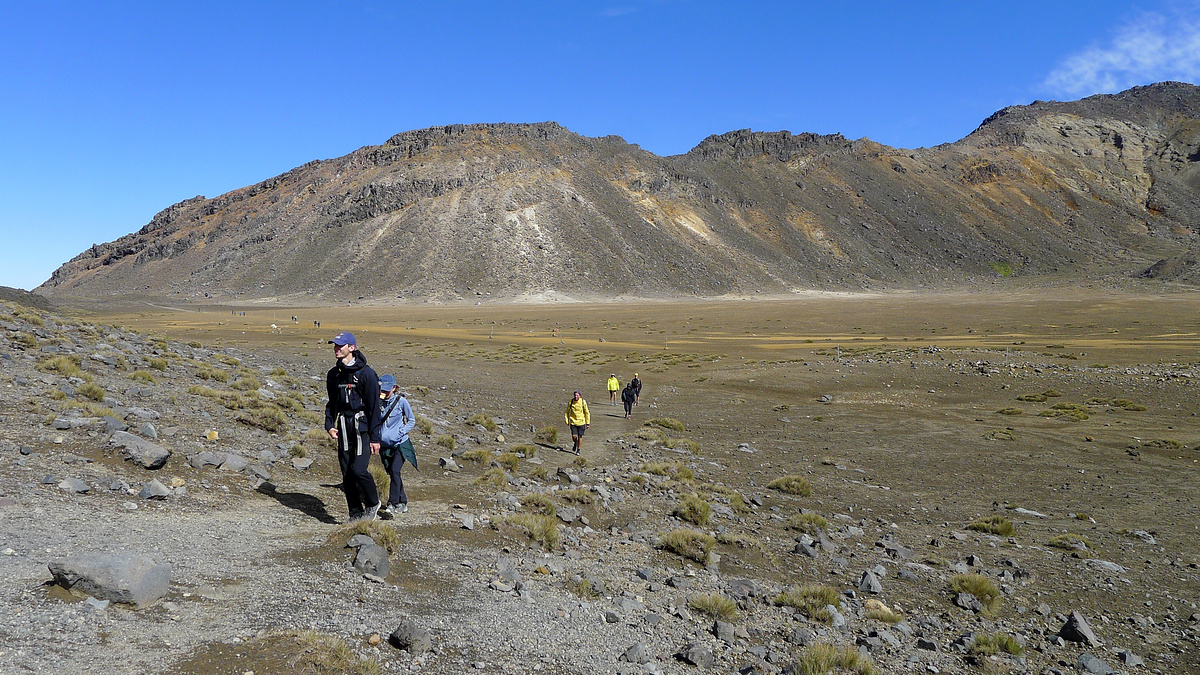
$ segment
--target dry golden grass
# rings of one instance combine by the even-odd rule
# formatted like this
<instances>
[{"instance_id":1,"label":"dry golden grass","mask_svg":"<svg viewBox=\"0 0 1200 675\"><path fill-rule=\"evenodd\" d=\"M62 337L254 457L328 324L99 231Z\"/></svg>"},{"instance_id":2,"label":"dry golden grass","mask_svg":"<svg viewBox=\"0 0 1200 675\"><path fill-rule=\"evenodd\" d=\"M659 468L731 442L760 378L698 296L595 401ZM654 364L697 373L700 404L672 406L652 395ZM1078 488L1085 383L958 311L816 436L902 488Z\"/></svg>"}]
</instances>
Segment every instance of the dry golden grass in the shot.
<instances>
[{"instance_id":1,"label":"dry golden grass","mask_svg":"<svg viewBox=\"0 0 1200 675\"><path fill-rule=\"evenodd\" d=\"M1015 530L1013 523L1006 517L999 515L994 515L984 518L978 519L969 524L966 529L1004 536L1012 535Z\"/></svg>"},{"instance_id":2,"label":"dry golden grass","mask_svg":"<svg viewBox=\"0 0 1200 675\"><path fill-rule=\"evenodd\" d=\"M711 516L711 507L706 501L695 495L686 495L677 506L673 509L672 514L684 521L701 526L707 524Z\"/></svg>"},{"instance_id":3,"label":"dry golden grass","mask_svg":"<svg viewBox=\"0 0 1200 675\"><path fill-rule=\"evenodd\" d=\"M558 547L560 540L558 525L554 517L542 514L522 513L498 518L496 522L511 524L523 528L530 539L539 544L547 551L552 551Z\"/></svg>"},{"instance_id":4,"label":"dry golden grass","mask_svg":"<svg viewBox=\"0 0 1200 675\"><path fill-rule=\"evenodd\" d=\"M825 643L816 643L805 648L795 666L795 671L800 675L827 675L833 673L849 673L853 675L872 675L876 672L869 659L861 654L853 645L837 646Z\"/></svg>"},{"instance_id":5,"label":"dry golden grass","mask_svg":"<svg viewBox=\"0 0 1200 675\"><path fill-rule=\"evenodd\" d=\"M706 616L728 622L734 621L740 617L740 612L736 603L727 596L719 594L702 594L689 597L687 603L688 608L693 611Z\"/></svg>"},{"instance_id":6,"label":"dry golden grass","mask_svg":"<svg viewBox=\"0 0 1200 675\"><path fill-rule=\"evenodd\" d=\"M804 497L808 497L812 495L812 488L810 483L804 478L798 475L787 475L774 479L766 487L788 494Z\"/></svg>"},{"instance_id":7,"label":"dry golden grass","mask_svg":"<svg viewBox=\"0 0 1200 675\"><path fill-rule=\"evenodd\" d=\"M993 616L1002 603L1000 591L992 580L982 575L972 573L970 574L959 574L950 578L950 589L956 593L968 593L974 596L983 606L983 612L985 616Z\"/></svg>"},{"instance_id":8,"label":"dry golden grass","mask_svg":"<svg viewBox=\"0 0 1200 675\"><path fill-rule=\"evenodd\" d=\"M664 534L659 539L657 547L706 565L711 557L711 552L716 542L713 537L703 532L686 528L680 528Z\"/></svg>"},{"instance_id":9,"label":"dry golden grass","mask_svg":"<svg viewBox=\"0 0 1200 675\"><path fill-rule=\"evenodd\" d=\"M816 534L818 530L827 530L829 525L828 520L818 514L806 513L798 513L787 520L787 526L791 529L811 534Z\"/></svg>"},{"instance_id":10,"label":"dry golden grass","mask_svg":"<svg viewBox=\"0 0 1200 675\"><path fill-rule=\"evenodd\" d=\"M789 606L794 608L810 619L823 622L828 622L833 618L826 608L829 604L840 609L840 597L836 590L829 586L814 584L808 584L797 587L793 587L778 594L773 601L777 606Z\"/></svg>"},{"instance_id":11,"label":"dry golden grass","mask_svg":"<svg viewBox=\"0 0 1200 675\"><path fill-rule=\"evenodd\" d=\"M394 553L398 548L400 541L398 533L392 526L380 521L357 520L340 526L331 532L327 539L327 543L343 545L355 534L364 534L371 537L377 544L383 547L390 553Z\"/></svg>"}]
</instances>

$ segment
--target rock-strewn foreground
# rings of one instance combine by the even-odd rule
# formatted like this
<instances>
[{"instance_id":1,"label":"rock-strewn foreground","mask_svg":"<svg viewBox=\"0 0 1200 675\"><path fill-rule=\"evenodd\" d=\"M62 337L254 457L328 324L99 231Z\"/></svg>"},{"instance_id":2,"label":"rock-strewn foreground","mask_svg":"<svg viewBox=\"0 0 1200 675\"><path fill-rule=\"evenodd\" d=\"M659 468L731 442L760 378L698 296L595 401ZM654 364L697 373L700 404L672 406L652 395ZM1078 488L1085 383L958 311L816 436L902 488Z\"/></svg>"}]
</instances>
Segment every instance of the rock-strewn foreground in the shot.
<instances>
[{"instance_id":1,"label":"rock-strewn foreground","mask_svg":"<svg viewBox=\"0 0 1200 675\"><path fill-rule=\"evenodd\" d=\"M198 196L168 207L133 234L91 247L63 265L37 291L52 298L110 299L114 296L238 299L289 298L292 302L412 299L659 297L791 292L798 289L935 288L1011 276L1035 278L1147 276L1190 284L1198 282L1196 225L1200 220L1200 87L1167 82L1071 102L1040 102L1001 109L960 141L916 150L894 149L866 139L744 130L711 136L684 155L660 158L615 136L589 139L553 123L455 125L408 132L338 158L311 162L275 177L213 198Z\"/></svg>"},{"instance_id":2,"label":"rock-strewn foreground","mask_svg":"<svg viewBox=\"0 0 1200 675\"><path fill-rule=\"evenodd\" d=\"M530 427L556 422L559 395L507 390L500 382L527 384L556 357L609 369L595 351L497 349L449 354L411 349L398 372L424 381L409 394L430 431L416 436L423 473L409 473L412 510L354 540L336 487L336 463L318 431L324 361L262 348L253 353L161 339L5 303L0 309L0 672L315 672L780 673L829 644L885 673L1198 672L1195 428L1179 407L1195 409L1195 365L1154 365L1104 372L1024 351L985 357L906 347L774 363L680 354L642 369L661 381L676 364L716 395L651 382L634 423L611 417L603 401L593 400L594 427L582 460L532 442ZM50 583L56 561L100 554L127 563L141 609L70 594ZM994 417L989 398L1053 391L1050 403L1107 395L1058 410L1102 417L1085 441L1068 421L1016 417L988 423L990 437L951 431L971 418ZM865 381L896 383L887 401L872 401L861 392ZM382 571L363 551L390 546L386 579L355 568ZM1133 429L1167 422L1186 446ZM154 596L155 565L170 566L167 594ZM947 390L936 405L920 402L927 389ZM1000 534L967 528L987 517ZM837 389L813 389L824 371ZM693 538L667 550L676 530ZM1125 447L1131 431L1148 439ZM756 395L778 396L774 410ZM792 376L809 384L781 387Z\"/></svg>"}]
</instances>

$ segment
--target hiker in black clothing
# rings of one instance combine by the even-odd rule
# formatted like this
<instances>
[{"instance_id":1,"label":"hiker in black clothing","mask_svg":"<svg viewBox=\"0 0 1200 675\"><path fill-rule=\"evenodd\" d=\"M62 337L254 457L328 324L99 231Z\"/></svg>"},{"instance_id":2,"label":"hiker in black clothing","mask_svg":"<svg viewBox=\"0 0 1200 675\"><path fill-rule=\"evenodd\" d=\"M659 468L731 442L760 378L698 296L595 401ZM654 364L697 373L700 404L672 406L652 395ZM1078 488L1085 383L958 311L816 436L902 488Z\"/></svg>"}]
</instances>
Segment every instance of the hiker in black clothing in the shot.
<instances>
[{"instance_id":1,"label":"hiker in black clothing","mask_svg":"<svg viewBox=\"0 0 1200 675\"><path fill-rule=\"evenodd\" d=\"M339 461L343 479L342 487L346 496L350 520L360 519L374 520L381 505L374 480L368 470L371 455L379 453L381 440L380 389L377 376L356 346L355 335L343 331L329 341L333 345L337 363L327 374L328 402L326 406L325 427L331 438L337 441Z\"/></svg>"},{"instance_id":2,"label":"hiker in black clothing","mask_svg":"<svg viewBox=\"0 0 1200 675\"><path fill-rule=\"evenodd\" d=\"M623 404L625 412L625 418L630 420L633 405L636 399L636 395L633 382L631 382L626 385L621 394L621 400Z\"/></svg>"},{"instance_id":3,"label":"hiker in black clothing","mask_svg":"<svg viewBox=\"0 0 1200 675\"><path fill-rule=\"evenodd\" d=\"M634 405L638 404L642 387L642 383L636 372L629 384L633 386L634 400Z\"/></svg>"}]
</instances>

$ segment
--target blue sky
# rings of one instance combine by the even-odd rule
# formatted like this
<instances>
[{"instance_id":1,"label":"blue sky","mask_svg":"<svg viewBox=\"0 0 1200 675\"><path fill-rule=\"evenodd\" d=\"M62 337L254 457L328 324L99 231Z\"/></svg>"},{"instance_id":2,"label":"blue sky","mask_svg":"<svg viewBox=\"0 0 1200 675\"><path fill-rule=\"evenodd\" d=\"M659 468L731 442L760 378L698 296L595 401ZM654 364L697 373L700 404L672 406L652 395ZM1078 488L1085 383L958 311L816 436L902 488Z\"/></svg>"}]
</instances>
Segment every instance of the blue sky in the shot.
<instances>
[{"instance_id":1,"label":"blue sky","mask_svg":"<svg viewBox=\"0 0 1200 675\"><path fill-rule=\"evenodd\" d=\"M209 197L268 178L308 161L339 156L402 131L451 123L555 121L588 136L615 134L662 156L685 152L708 135L743 128L864 136L896 147L919 147L958 140L1001 107L1044 99L1066 100L1166 79L1200 82L1200 4L1194 1L1104 2L718 2L663 0L508 2L144 2L98 3L45 1L0 3L0 235L0 284L29 289L45 281L57 266L91 245L138 230L161 208L201 193Z\"/></svg>"}]
</instances>

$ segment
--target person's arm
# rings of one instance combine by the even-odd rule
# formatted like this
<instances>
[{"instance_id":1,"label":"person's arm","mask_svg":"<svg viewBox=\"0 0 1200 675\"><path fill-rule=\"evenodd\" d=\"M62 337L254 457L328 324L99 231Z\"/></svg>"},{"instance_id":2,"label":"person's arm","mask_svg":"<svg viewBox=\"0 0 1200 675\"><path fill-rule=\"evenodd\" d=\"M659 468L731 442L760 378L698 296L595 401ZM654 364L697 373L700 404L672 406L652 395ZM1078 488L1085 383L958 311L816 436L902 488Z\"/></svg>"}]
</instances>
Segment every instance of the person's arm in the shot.
<instances>
[{"instance_id":1,"label":"person's arm","mask_svg":"<svg viewBox=\"0 0 1200 675\"><path fill-rule=\"evenodd\" d=\"M336 415L335 404L337 393L332 370L327 376L327 394L328 398L325 410L325 427L330 436L337 439L337 432L335 426L335 419Z\"/></svg>"},{"instance_id":2,"label":"person's arm","mask_svg":"<svg viewBox=\"0 0 1200 675\"><path fill-rule=\"evenodd\" d=\"M590 426L590 411L587 404L585 400L581 399L584 417L584 426Z\"/></svg>"},{"instance_id":3,"label":"person's arm","mask_svg":"<svg viewBox=\"0 0 1200 675\"><path fill-rule=\"evenodd\" d=\"M415 426L416 422L414 413L406 398L401 397L398 406L402 415L403 423L399 430L399 438L402 439L406 437ZM397 411L393 411L394 416Z\"/></svg>"},{"instance_id":4,"label":"person's arm","mask_svg":"<svg viewBox=\"0 0 1200 675\"><path fill-rule=\"evenodd\" d=\"M568 403L565 414L564 415L565 424L570 425L571 423L570 415L571 411L571 403Z\"/></svg>"}]
</instances>

